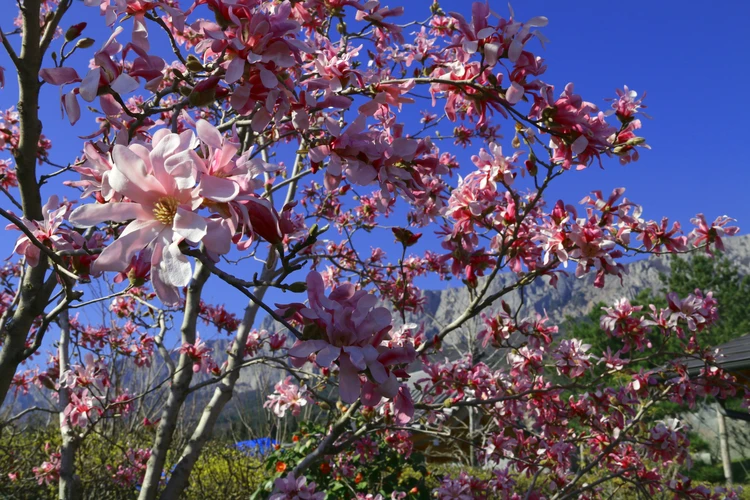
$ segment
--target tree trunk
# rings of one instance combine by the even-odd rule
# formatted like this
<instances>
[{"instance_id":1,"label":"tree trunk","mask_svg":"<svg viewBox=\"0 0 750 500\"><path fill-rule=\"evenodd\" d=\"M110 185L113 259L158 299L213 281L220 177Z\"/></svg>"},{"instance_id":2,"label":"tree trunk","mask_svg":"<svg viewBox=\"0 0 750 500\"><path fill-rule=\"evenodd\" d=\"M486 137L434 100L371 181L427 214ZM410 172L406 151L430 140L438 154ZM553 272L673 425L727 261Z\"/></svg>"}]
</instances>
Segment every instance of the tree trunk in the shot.
<instances>
[{"instance_id":1,"label":"tree trunk","mask_svg":"<svg viewBox=\"0 0 750 500\"><path fill-rule=\"evenodd\" d=\"M211 437L216 423L224 407L232 398L235 385L240 375L240 369L243 362L246 342L249 334L252 329L259 307L257 303L251 301L246 308L242 322L239 327L229 354L226 369L229 373L219 384L216 388L213 396L203 412L201 418L175 467L161 498L167 499L178 498L188 485L189 476L205 445ZM269 281L276 262L275 250L271 250L272 254L267 260L264 271L261 275L261 281ZM259 287L254 290L255 297L261 302L268 287Z\"/></svg>"},{"instance_id":2,"label":"tree trunk","mask_svg":"<svg viewBox=\"0 0 750 500\"><path fill-rule=\"evenodd\" d=\"M178 421L181 408L188 394L193 374L192 366L193 362L186 354L181 354L179 361L172 383L167 403L162 413L139 496L139 500L152 500L156 498L167 457ZM200 261L196 261L196 266L192 280L188 287L182 327L182 344L194 344L196 340L197 319L200 307L200 299L203 288L211 272Z\"/></svg>"},{"instance_id":3,"label":"tree trunk","mask_svg":"<svg viewBox=\"0 0 750 500\"><path fill-rule=\"evenodd\" d=\"M733 483L730 452L729 447L727 430L724 412L719 403L716 404L716 405L720 451L723 467L724 475L727 487L731 487Z\"/></svg>"},{"instance_id":4,"label":"tree trunk","mask_svg":"<svg viewBox=\"0 0 750 500\"><path fill-rule=\"evenodd\" d=\"M64 411L69 402L68 388L63 385L65 373L69 368L69 353L70 335L69 314L67 308L61 312L59 317L60 337L58 348L59 362L59 401L60 411L59 415L60 429L62 440L59 479L59 489L58 496L59 500L76 500L81 498L80 481L75 472L75 456L78 445L78 437L70 422L68 417L64 415Z\"/></svg>"}]
</instances>

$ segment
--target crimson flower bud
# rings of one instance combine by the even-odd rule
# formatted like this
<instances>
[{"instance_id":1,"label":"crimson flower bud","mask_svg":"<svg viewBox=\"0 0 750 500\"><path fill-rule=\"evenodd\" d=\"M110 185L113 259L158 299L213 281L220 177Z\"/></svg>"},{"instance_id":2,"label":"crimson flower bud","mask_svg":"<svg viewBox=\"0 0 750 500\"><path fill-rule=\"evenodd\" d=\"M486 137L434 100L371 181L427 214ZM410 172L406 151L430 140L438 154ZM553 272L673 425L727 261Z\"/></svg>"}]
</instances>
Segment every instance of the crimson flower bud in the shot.
<instances>
[{"instance_id":1,"label":"crimson flower bud","mask_svg":"<svg viewBox=\"0 0 750 500\"><path fill-rule=\"evenodd\" d=\"M65 34L65 40L68 42L72 41L79 37L85 28L86 28L87 24L86 22L82 22L72 26L68 28Z\"/></svg>"},{"instance_id":2,"label":"crimson flower bud","mask_svg":"<svg viewBox=\"0 0 750 500\"><path fill-rule=\"evenodd\" d=\"M421 237L423 235L420 233L413 233L407 229L401 228L393 228L392 230L396 239L396 241L401 242L404 247L409 247L415 245Z\"/></svg>"}]
</instances>

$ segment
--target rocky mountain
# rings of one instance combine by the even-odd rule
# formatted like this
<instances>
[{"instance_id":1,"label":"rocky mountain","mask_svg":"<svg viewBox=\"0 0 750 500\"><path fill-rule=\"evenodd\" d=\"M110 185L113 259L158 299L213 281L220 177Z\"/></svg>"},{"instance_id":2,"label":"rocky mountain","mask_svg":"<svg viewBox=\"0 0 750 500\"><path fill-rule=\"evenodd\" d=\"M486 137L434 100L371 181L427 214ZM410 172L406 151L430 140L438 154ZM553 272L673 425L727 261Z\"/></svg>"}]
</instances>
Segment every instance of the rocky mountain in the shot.
<instances>
[{"instance_id":1,"label":"rocky mountain","mask_svg":"<svg viewBox=\"0 0 750 500\"><path fill-rule=\"evenodd\" d=\"M593 287L594 273L576 279L572 271L566 276L560 277L556 288L549 286L547 277L535 281L524 289L521 315L527 315L535 311L542 314L546 313L553 323L561 323L567 316L578 317L587 314L597 302L611 303L622 297L633 298L644 289L661 290L662 286L659 273L669 273L669 256L651 256L650 258L634 261L627 265L627 273L621 281L616 277L607 276L604 287L600 289ZM465 310L470 301L468 291L464 288L453 287L444 290L424 292L428 302L425 307L427 327L430 332L442 325L448 324ZM725 240L726 256L738 265L743 273L750 273L750 234ZM499 290L516 280L515 275L505 274L498 276L491 288L491 293ZM521 292L512 292L503 298L515 310L522 302ZM413 317L408 320L415 321L420 318Z\"/></svg>"},{"instance_id":2,"label":"rocky mountain","mask_svg":"<svg viewBox=\"0 0 750 500\"><path fill-rule=\"evenodd\" d=\"M560 324L567 316L579 317L588 313L594 305L600 302L611 303L622 297L633 298L642 290L649 289L657 291L662 289L660 274L669 272L669 256L652 256L648 258L633 261L626 265L627 271L622 280L608 275L603 289L593 287L594 273L576 279L572 266L567 275L560 276L556 288L549 285L549 278L541 278L524 288L522 296L517 290L502 297L514 310L521 304L521 317L536 312L548 315L552 324ZM424 322L428 336L439 330L441 326L449 324L465 310L470 302L469 291L461 285L440 290L428 290L423 292L426 299L424 313L417 315L407 314L407 322L419 323ZM738 265L742 273L750 273L750 234L725 239L726 256ZM489 292L493 293L514 282L516 278L515 274L505 273L497 276ZM271 318L265 318L260 327L270 330L276 329ZM394 321L400 323L399 315L394 313ZM461 332L453 340L460 342ZM477 326L470 323L467 328Z\"/></svg>"},{"instance_id":3,"label":"rocky mountain","mask_svg":"<svg viewBox=\"0 0 750 500\"><path fill-rule=\"evenodd\" d=\"M523 294L523 305L520 292L509 293L503 298L514 309L521 305L521 316L537 312L548 315L552 323L559 324L568 316L577 317L587 314L597 302L611 303L622 297L634 298L643 289L658 290L662 288L660 273L669 273L669 257L651 257L629 263L622 281L615 277L607 277L604 288L600 289L593 287L594 274L577 279L572 272L559 278L556 288L548 285L548 278L540 279L525 288ZM428 336L434 334L443 325L447 325L465 310L470 301L468 290L464 287L449 287L442 290L430 290L423 292L426 299L424 314L407 316L407 321L415 323L424 322ZM247 409L260 405L269 390L284 375L273 369L261 365L244 369L237 384L237 395L230 406ZM726 255L737 264L743 273L750 273L750 234L725 240ZM462 350L471 331L476 332L480 320L476 319L461 330L455 332L446 340ZM214 390L207 390L191 396L190 406L195 417L211 396ZM35 405L51 406L36 393L20 398L13 406L17 409ZM222 363L230 341L222 340L209 341L216 354L217 362ZM500 274L489 292L500 290L515 280L515 276L510 274ZM258 327L273 331L280 328L267 316ZM153 367L162 377L167 375L164 366ZM152 395L155 400L165 397L163 392ZM399 314L394 314L394 322L400 322ZM203 380L206 376L198 376L196 381Z\"/></svg>"}]
</instances>

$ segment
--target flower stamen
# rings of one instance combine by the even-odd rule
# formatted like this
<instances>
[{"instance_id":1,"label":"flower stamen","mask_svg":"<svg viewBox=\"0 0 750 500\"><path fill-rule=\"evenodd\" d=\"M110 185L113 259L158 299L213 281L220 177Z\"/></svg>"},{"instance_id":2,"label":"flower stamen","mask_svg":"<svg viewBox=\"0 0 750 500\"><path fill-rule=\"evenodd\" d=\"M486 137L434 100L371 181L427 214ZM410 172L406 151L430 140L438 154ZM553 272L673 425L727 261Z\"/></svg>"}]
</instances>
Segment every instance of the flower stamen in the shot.
<instances>
[{"instance_id":1,"label":"flower stamen","mask_svg":"<svg viewBox=\"0 0 750 500\"><path fill-rule=\"evenodd\" d=\"M159 199L154 205L153 212L155 219L166 225L172 225L179 206L179 202L175 197L167 196Z\"/></svg>"}]
</instances>

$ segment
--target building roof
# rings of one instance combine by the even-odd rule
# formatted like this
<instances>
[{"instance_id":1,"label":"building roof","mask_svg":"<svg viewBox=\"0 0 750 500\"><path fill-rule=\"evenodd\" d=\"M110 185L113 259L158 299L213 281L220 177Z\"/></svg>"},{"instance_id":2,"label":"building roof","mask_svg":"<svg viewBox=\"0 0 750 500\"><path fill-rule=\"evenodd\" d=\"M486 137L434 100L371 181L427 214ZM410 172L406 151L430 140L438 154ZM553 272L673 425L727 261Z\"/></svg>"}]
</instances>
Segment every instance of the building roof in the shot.
<instances>
[{"instance_id":1,"label":"building roof","mask_svg":"<svg viewBox=\"0 0 750 500\"><path fill-rule=\"evenodd\" d=\"M716 364L723 369L730 372L744 371L750 369L750 333L732 340L716 347L722 356L717 357ZM704 362L697 359L689 359L686 364L689 372L698 371L705 366Z\"/></svg>"}]
</instances>

